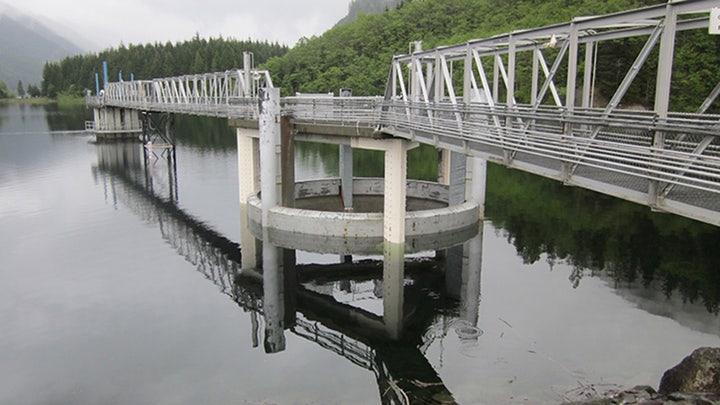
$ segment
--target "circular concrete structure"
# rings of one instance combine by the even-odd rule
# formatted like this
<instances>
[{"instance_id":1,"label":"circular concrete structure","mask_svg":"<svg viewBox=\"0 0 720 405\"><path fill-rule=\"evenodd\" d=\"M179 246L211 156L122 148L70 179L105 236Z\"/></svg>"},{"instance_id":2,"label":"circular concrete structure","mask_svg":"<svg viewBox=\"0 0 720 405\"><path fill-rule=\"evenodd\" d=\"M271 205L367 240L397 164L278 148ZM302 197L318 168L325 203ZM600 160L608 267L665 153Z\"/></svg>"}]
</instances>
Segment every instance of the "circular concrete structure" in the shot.
<instances>
[{"instance_id":1,"label":"circular concrete structure","mask_svg":"<svg viewBox=\"0 0 720 405\"><path fill-rule=\"evenodd\" d=\"M295 190L296 208L278 207L270 209L267 227L271 244L279 247L323 253L350 254L383 254L383 208L384 180L373 178L355 178L353 182L353 212L345 212L340 197L340 179L313 180L296 183ZM466 241L477 233L480 218L479 205L474 202L466 202L456 206L448 207L448 186L437 183L409 180L407 184L407 209L405 219L406 242L404 250L408 253L426 250L443 249ZM253 196L248 199L248 210L249 228L254 235L262 240L262 211L260 198Z\"/></svg>"}]
</instances>

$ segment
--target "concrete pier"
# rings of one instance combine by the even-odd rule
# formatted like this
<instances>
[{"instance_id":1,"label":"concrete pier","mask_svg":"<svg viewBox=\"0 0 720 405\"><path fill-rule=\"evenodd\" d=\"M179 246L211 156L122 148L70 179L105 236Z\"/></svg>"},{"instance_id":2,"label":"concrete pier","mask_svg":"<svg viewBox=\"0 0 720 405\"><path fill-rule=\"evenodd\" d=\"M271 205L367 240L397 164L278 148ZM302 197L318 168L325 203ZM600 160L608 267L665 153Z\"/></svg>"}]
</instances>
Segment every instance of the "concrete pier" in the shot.
<instances>
[{"instance_id":1,"label":"concrete pier","mask_svg":"<svg viewBox=\"0 0 720 405\"><path fill-rule=\"evenodd\" d=\"M260 179L259 178L259 152L258 131L254 129L239 128L236 129L237 145L238 173L239 203L240 208L241 232L241 244L243 252L241 259L242 269L252 269L257 267L257 260L258 252L256 239L250 232L248 225L248 198L257 194L259 190Z\"/></svg>"},{"instance_id":2,"label":"concrete pier","mask_svg":"<svg viewBox=\"0 0 720 405\"><path fill-rule=\"evenodd\" d=\"M92 125L86 125L86 129L91 130L96 136L98 141L107 141L131 139L137 139L143 130L138 110L129 108L108 107L104 106L93 109L93 120Z\"/></svg>"}]
</instances>

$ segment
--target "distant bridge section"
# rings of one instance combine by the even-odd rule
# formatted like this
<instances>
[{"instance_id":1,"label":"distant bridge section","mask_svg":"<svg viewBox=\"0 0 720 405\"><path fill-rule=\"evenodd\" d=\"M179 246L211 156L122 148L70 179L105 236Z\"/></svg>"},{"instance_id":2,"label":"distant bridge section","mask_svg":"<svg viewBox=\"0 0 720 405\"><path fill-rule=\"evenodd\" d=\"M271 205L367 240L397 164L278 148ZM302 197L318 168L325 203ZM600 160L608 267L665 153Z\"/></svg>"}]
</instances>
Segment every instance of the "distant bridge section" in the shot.
<instances>
[{"instance_id":1,"label":"distant bridge section","mask_svg":"<svg viewBox=\"0 0 720 405\"><path fill-rule=\"evenodd\" d=\"M143 111L160 112L219 117L231 117L237 119L258 120L258 104L257 99L258 91L263 88L274 87L268 71L251 69L250 54L244 53L244 68L221 72L186 75L176 77L107 83L101 95L88 97L87 102L88 106L96 108L109 107L130 108Z\"/></svg>"}]
</instances>

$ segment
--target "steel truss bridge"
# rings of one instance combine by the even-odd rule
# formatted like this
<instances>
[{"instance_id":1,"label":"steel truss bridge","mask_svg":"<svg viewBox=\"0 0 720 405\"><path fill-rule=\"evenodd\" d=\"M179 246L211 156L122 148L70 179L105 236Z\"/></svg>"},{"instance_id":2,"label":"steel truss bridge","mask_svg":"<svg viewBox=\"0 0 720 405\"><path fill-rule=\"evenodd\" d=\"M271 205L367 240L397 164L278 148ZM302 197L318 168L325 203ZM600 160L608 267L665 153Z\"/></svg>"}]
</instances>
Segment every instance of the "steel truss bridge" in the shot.
<instances>
[{"instance_id":1,"label":"steel truss bridge","mask_svg":"<svg viewBox=\"0 0 720 405\"><path fill-rule=\"evenodd\" d=\"M715 225L720 225L720 115L709 113L720 92L720 70L716 87L708 95L699 95L697 109L692 113L670 111L672 72L677 34L693 30L708 30L711 10L719 4L714 0L687 0L602 16L577 17L568 23L517 31L423 52L419 43L413 53L393 57L384 97L335 97L308 95L281 98L282 115L291 116L296 134L397 137L432 145L558 180L568 185L582 187ZM95 107L120 107L148 111L229 117L239 126L257 127L259 91L273 84L267 71L252 69L246 56L243 69L225 72L106 84L104 96L88 98L88 104ZM605 106L593 102L598 46L613 46L614 39L641 38L646 42ZM622 99L655 49L658 65L646 67L655 71L655 99L650 111L622 109ZM515 96L518 88L530 88L530 103L520 103Z\"/></svg>"}]
</instances>

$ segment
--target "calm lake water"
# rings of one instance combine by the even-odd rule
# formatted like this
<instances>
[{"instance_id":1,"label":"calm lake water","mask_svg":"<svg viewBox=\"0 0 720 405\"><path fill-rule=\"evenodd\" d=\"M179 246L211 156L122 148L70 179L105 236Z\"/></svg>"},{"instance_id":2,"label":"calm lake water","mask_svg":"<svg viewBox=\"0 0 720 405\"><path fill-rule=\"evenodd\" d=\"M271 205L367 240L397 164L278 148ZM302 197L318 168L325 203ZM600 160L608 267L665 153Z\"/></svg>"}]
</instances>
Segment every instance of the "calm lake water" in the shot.
<instances>
[{"instance_id":1,"label":"calm lake water","mask_svg":"<svg viewBox=\"0 0 720 405\"><path fill-rule=\"evenodd\" d=\"M698 346L720 346L718 230L534 177L490 166L486 219L465 260L436 260L433 252L405 258L405 306L408 317L400 340L391 340L376 330L382 322L382 257L355 258L355 265L339 265L339 256L297 251L297 289L285 292L285 303L295 305L283 315L294 323L281 333L282 346L268 344L273 321L262 315L263 281L246 275L239 262L240 222L234 137L221 120L178 120L177 170L160 158L146 168L138 144L94 145L92 136L62 131L82 128L87 111L0 104L0 404L100 403L105 404L376 404L409 397L414 402L480 404L555 403L592 393L641 384L658 385L661 374ZM336 148L297 145L298 179L337 175ZM377 170L377 158L371 155L357 158L360 172ZM416 173L427 173L425 159L418 159Z\"/></svg>"}]
</instances>

